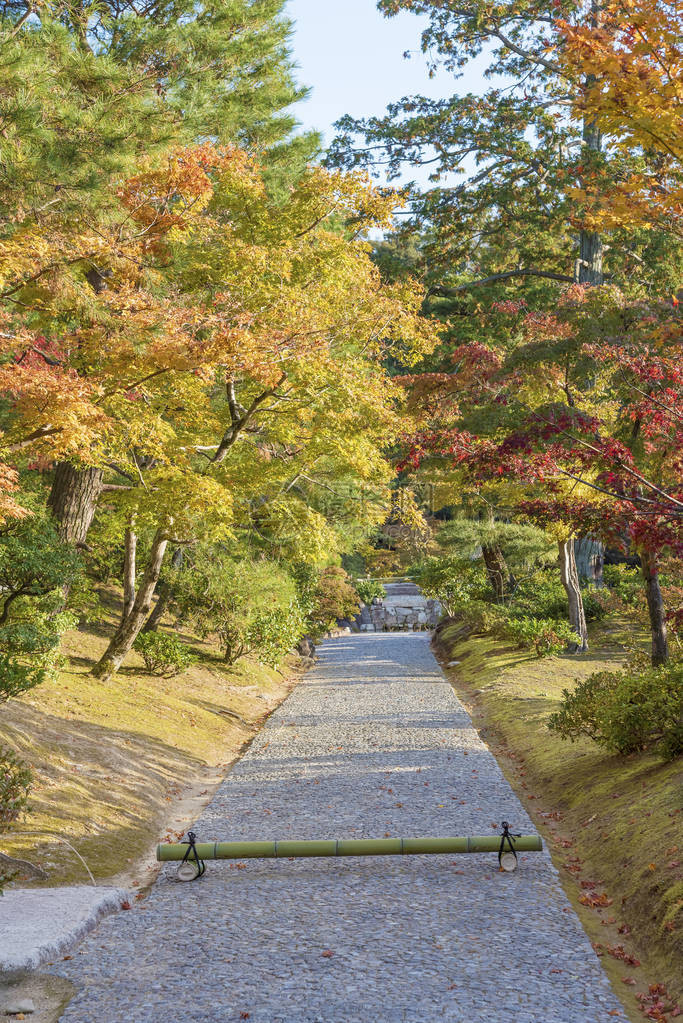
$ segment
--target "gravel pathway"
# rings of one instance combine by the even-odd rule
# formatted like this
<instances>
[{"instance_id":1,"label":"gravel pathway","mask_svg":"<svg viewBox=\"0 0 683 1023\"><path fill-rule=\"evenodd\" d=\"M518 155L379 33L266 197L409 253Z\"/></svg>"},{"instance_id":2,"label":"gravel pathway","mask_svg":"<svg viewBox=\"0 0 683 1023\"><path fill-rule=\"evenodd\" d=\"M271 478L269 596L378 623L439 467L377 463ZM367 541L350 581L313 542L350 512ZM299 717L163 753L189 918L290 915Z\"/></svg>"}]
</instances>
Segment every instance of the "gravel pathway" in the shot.
<instances>
[{"instance_id":1,"label":"gravel pathway","mask_svg":"<svg viewBox=\"0 0 683 1023\"><path fill-rule=\"evenodd\" d=\"M67 1023L165 1023L168 1019L208 1023L418 1023L491 1023L604 1023L623 1014L545 852L524 856L517 874L499 874L495 854L260 861L209 863L204 879L187 885L174 881L175 865L168 865L146 902L104 921L84 942L79 955L59 969L81 989L61 1019ZM425 633L367 633L326 641L317 666L274 714L219 790L195 828L200 839L258 838L375 837L493 833L504 818L518 831L533 832L533 826L434 660Z\"/></svg>"}]
</instances>

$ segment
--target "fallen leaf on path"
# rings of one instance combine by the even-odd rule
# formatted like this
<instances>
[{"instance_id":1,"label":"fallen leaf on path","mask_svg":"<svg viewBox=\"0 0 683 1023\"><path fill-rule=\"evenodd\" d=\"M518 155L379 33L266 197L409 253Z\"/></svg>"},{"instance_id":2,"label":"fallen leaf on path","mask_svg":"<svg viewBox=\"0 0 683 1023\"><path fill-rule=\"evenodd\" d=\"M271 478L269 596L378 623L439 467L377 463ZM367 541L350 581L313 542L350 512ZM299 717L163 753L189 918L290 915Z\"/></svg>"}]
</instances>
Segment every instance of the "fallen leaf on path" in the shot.
<instances>
[{"instance_id":1,"label":"fallen leaf on path","mask_svg":"<svg viewBox=\"0 0 683 1023\"><path fill-rule=\"evenodd\" d=\"M333 951L329 949L325 949L322 953L322 957L326 958L330 958L334 955Z\"/></svg>"}]
</instances>

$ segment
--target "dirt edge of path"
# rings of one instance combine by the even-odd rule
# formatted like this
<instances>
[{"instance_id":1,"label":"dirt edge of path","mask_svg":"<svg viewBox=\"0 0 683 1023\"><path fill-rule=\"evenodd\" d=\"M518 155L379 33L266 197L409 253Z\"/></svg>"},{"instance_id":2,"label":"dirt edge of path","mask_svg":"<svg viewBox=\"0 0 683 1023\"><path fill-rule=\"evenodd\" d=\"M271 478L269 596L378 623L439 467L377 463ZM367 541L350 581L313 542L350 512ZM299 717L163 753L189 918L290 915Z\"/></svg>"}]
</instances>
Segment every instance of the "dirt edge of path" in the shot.
<instances>
[{"instance_id":1,"label":"dirt edge of path","mask_svg":"<svg viewBox=\"0 0 683 1023\"><path fill-rule=\"evenodd\" d=\"M584 824L577 821L582 816L590 822L600 813L601 807L592 801L570 814L560 812L555 803L557 796L540 772L535 772L528 756L534 739L532 726L526 731L526 743L505 726L505 720L497 715L492 681L484 690L475 687L462 666L469 652L463 646L479 640L463 630L460 624L447 619L432 635L432 648L444 674L468 712L476 729L497 760L507 780L542 836L560 876L564 890L593 946L631 1023L641 1023L645 1020L675 1021L683 1012L678 1003L682 993L675 988L676 969L666 977L667 984L662 985L662 961L652 954L649 934L635 935L628 924L629 911L624 899L614 898L612 908L589 908L579 900L593 889L582 889L581 878L567 868L571 857L581 864L581 872L595 878L605 865L592 863ZM646 1010L658 1001L666 1007L661 1016L649 1016ZM599 882L599 891L611 895L608 875ZM624 868L622 864L614 861L612 879ZM683 813L677 819L683 827ZM646 1000L637 1000L641 993Z\"/></svg>"}]
</instances>

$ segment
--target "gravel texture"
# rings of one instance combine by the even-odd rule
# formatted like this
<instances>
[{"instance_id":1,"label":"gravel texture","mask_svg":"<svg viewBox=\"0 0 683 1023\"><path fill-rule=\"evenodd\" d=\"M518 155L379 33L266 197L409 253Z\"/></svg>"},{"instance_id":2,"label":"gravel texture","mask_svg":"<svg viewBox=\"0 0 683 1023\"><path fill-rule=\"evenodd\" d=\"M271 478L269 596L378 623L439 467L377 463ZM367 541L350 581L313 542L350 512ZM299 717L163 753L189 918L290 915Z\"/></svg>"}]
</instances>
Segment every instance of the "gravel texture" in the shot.
<instances>
[{"instance_id":1,"label":"gravel texture","mask_svg":"<svg viewBox=\"0 0 683 1023\"><path fill-rule=\"evenodd\" d=\"M74 886L49 889L8 889L0 899L0 972L35 969L44 963L61 955L79 941L96 926L103 916L119 909L122 901L129 897L124 890L110 887Z\"/></svg>"},{"instance_id":2,"label":"gravel texture","mask_svg":"<svg viewBox=\"0 0 683 1023\"><path fill-rule=\"evenodd\" d=\"M171 1019L204 1023L384 1023L490 1023L491 1019L530 1023L605 1023L622 1010L544 852L523 856L517 874L499 874L495 854L221 862L210 862L204 879L186 884L175 881L175 864L168 864L147 901L104 921L85 941L80 954L60 969L80 990L61 1019L66 1023L155 1023ZM228 777L194 828L201 840L492 834L506 818L516 831L534 832L530 821L436 665L426 633L367 633L330 640L322 646L319 664L279 708Z\"/></svg>"}]
</instances>

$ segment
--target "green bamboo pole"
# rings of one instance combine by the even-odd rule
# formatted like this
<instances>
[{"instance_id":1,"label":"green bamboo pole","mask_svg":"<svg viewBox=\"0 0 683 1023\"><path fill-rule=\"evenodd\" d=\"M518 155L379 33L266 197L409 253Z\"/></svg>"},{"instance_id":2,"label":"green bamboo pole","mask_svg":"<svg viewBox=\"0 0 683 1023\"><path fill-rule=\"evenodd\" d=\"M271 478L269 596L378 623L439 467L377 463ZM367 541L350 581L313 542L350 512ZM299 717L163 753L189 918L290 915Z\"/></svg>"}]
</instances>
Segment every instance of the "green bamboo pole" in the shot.
<instances>
[{"instance_id":1,"label":"green bamboo pole","mask_svg":"<svg viewBox=\"0 0 683 1023\"><path fill-rule=\"evenodd\" d=\"M195 849L200 860L227 859L349 856L395 855L400 854L455 854L460 853L499 852L501 840L499 835L482 836L442 838L311 840L248 841L197 843ZM157 845L157 860L162 862L183 860L188 850L188 845L168 843ZM517 852L542 851L543 845L539 835L526 835L514 838L514 847Z\"/></svg>"}]
</instances>

